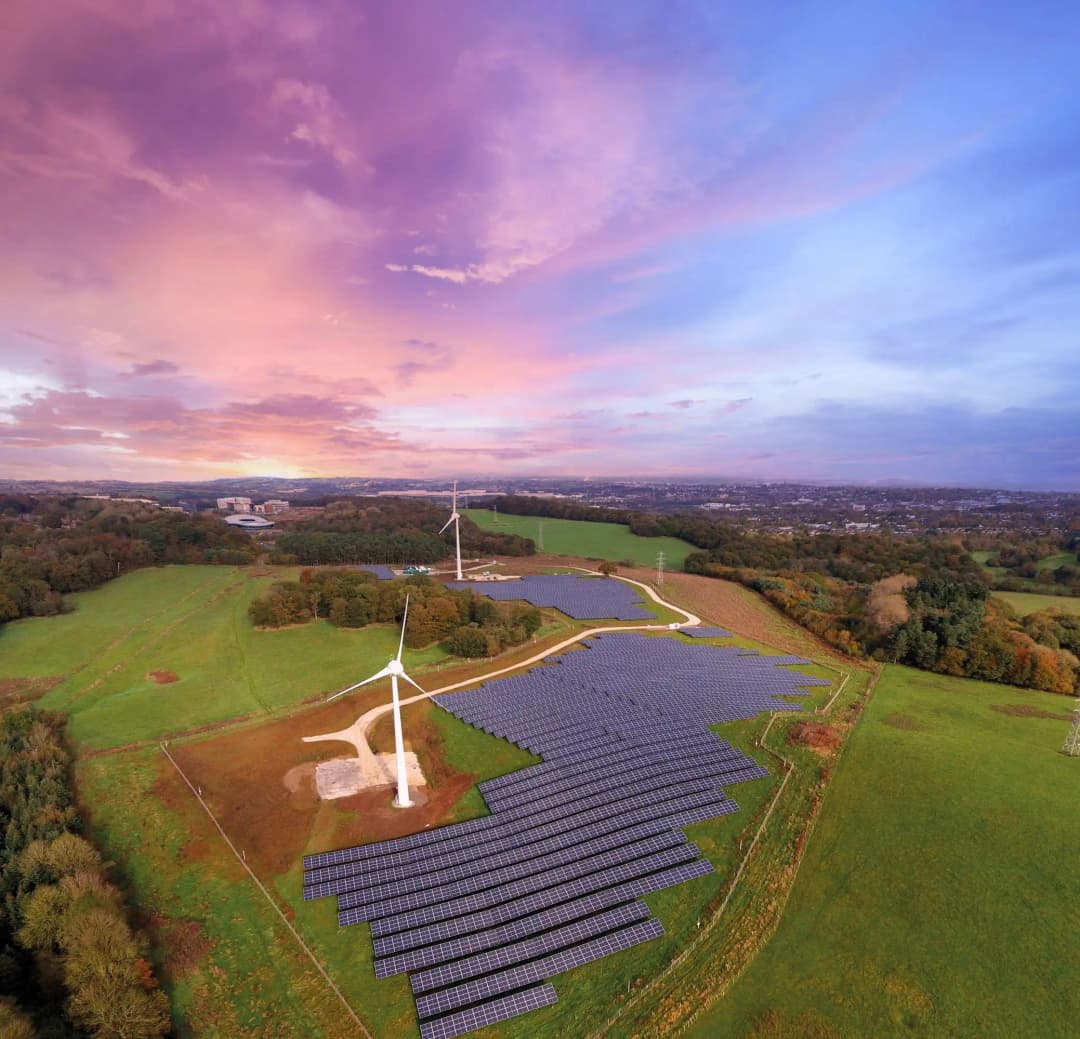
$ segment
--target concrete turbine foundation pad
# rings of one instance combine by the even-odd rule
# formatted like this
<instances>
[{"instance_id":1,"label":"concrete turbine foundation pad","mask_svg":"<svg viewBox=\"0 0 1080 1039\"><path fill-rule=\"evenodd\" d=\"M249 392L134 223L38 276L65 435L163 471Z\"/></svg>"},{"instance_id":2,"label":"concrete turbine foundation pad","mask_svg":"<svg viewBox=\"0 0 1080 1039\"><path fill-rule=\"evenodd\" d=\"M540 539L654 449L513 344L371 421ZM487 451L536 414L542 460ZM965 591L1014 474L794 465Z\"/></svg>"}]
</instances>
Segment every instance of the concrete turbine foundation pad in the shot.
<instances>
[{"instance_id":1,"label":"concrete turbine foundation pad","mask_svg":"<svg viewBox=\"0 0 1080 1039\"><path fill-rule=\"evenodd\" d=\"M396 785L396 758L394 754L377 754L367 762L355 757L334 759L319 763L315 770L316 789L320 798L324 800L343 798L371 789ZM426 785L426 781L415 754L407 751L405 757L407 780L410 788Z\"/></svg>"}]
</instances>

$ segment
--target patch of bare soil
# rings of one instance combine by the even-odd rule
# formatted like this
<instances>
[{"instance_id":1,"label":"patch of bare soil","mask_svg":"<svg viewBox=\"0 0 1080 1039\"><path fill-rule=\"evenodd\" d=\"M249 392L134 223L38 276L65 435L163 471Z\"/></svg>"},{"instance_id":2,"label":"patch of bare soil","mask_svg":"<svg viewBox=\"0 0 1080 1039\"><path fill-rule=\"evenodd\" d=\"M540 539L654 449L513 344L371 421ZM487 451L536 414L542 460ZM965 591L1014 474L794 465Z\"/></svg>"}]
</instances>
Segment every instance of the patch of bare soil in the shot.
<instances>
[{"instance_id":1,"label":"patch of bare soil","mask_svg":"<svg viewBox=\"0 0 1080 1039\"><path fill-rule=\"evenodd\" d=\"M167 670L157 670L146 673L146 678L158 684L168 684L178 681L178 676L175 672Z\"/></svg>"},{"instance_id":2,"label":"patch of bare soil","mask_svg":"<svg viewBox=\"0 0 1080 1039\"><path fill-rule=\"evenodd\" d=\"M1068 712L1055 712L1049 711L1029 705L1015 704L996 704L991 706L991 710L1010 716L1018 717L1043 718L1055 720L1068 721L1073 716Z\"/></svg>"},{"instance_id":3,"label":"patch of bare soil","mask_svg":"<svg viewBox=\"0 0 1080 1039\"><path fill-rule=\"evenodd\" d=\"M405 741L418 756L427 780L426 802L404 812L391 807L393 789L388 787L324 803L318 798L313 780L315 763L347 753L347 743L303 743L301 737L343 728L376 702L384 702L378 691L370 696L256 726L234 729L211 738L186 744L170 744L170 751L203 796L237 847L245 851L248 864L264 879L292 869L307 850L312 833L331 835L327 843L320 839L318 850L408 834L446 822L454 805L475 782L475 777L450 770L443 755L441 738L431 718L432 706L418 703L403 713Z\"/></svg>"},{"instance_id":4,"label":"patch of bare soil","mask_svg":"<svg viewBox=\"0 0 1080 1039\"><path fill-rule=\"evenodd\" d=\"M310 787L315 781L316 762L304 762L288 770L283 777L283 784L290 793L299 793L306 787Z\"/></svg>"},{"instance_id":5,"label":"patch of bare soil","mask_svg":"<svg viewBox=\"0 0 1080 1039\"><path fill-rule=\"evenodd\" d=\"M790 745L807 747L823 757L831 756L840 745L843 739L843 730L836 726L819 722L806 721L793 723L789 728L787 738Z\"/></svg>"},{"instance_id":6,"label":"patch of bare soil","mask_svg":"<svg viewBox=\"0 0 1080 1039\"><path fill-rule=\"evenodd\" d=\"M167 980L172 984L199 967L213 947L200 922L189 919L175 920L158 914L150 919L147 926L152 935L155 946L164 952L165 958L163 966Z\"/></svg>"},{"instance_id":7,"label":"patch of bare soil","mask_svg":"<svg viewBox=\"0 0 1080 1039\"><path fill-rule=\"evenodd\" d=\"M180 852L179 858L182 863L196 863L203 862L210 858L213 851L207 838L192 838L185 843Z\"/></svg>"},{"instance_id":8,"label":"patch of bare soil","mask_svg":"<svg viewBox=\"0 0 1080 1039\"><path fill-rule=\"evenodd\" d=\"M883 722L891 727L907 731L927 731L930 727L913 716L895 712L883 718Z\"/></svg>"},{"instance_id":9,"label":"patch of bare soil","mask_svg":"<svg viewBox=\"0 0 1080 1039\"><path fill-rule=\"evenodd\" d=\"M62 676L43 676L31 678L17 677L0 679L0 705L8 705L35 700L42 696L62 680Z\"/></svg>"}]
</instances>

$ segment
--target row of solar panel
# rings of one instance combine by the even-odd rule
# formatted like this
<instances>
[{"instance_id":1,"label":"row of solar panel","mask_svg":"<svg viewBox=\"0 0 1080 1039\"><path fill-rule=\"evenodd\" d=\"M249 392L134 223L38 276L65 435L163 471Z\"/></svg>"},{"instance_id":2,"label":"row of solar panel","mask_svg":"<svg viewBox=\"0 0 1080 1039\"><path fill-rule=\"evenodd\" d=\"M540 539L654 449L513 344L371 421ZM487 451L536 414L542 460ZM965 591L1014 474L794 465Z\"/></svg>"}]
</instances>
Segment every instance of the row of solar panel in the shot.
<instances>
[{"instance_id":1,"label":"row of solar panel","mask_svg":"<svg viewBox=\"0 0 1080 1039\"><path fill-rule=\"evenodd\" d=\"M414 994L421 994L513 966L603 935L622 926L648 919L650 915L649 907L640 901L633 901L611 909L580 918L562 926L497 948L465 957L443 965L414 973L409 980Z\"/></svg>"},{"instance_id":2,"label":"row of solar panel","mask_svg":"<svg viewBox=\"0 0 1080 1039\"><path fill-rule=\"evenodd\" d=\"M632 586L612 578L590 578L561 575L525 576L517 581L490 583L482 586L452 583L448 586L455 589L470 588L477 594L499 601L525 601L539 607L555 608L575 619L597 619L608 618L629 620L654 619L641 605L642 600Z\"/></svg>"},{"instance_id":3,"label":"row of solar panel","mask_svg":"<svg viewBox=\"0 0 1080 1039\"><path fill-rule=\"evenodd\" d=\"M797 672L775 670L770 674L733 676L719 686L715 675L669 675L670 684L660 685L635 678L626 680L616 688L596 690L568 684L546 682L523 690L508 690L496 699L469 698L466 694L449 694L438 704L469 720L522 710L534 710L540 702L566 706L576 713L593 720L607 716L611 710L627 705L635 705L656 715L663 714L663 702L679 703L686 694L706 696L720 703L739 699L742 694L777 695L806 695L802 688L829 683ZM789 681L777 681L778 676L785 676Z\"/></svg>"},{"instance_id":4,"label":"row of solar panel","mask_svg":"<svg viewBox=\"0 0 1080 1039\"><path fill-rule=\"evenodd\" d=\"M505 900L486 899L492 904L469 908L457 907L455 912L444 914L425 910L402 916L407 918L388 918L372 922L373 939L382 939L401 932L412 932L397 943L375 942L376 955L405 951L418 945L460 936L514 919L527 913L542 909L640 877L691 861L698 857L698 849L691 843L684 843L630 862L608 863L607 867L583 876L576 875L572 867L564 867L553 875L516 882L512 889L504 889ZM339 913L339 923L344 926L361 921L350 917L351 909Z\"/></svg>"},{"instance_id":5,"label":"row of solar panel","mask_svg":"<svg viewBox=\"0 0 1080 1039\"><path fill-rule=\"evenodd\" d=\"M373 889L343 892L337 902L341 909L368 907L374 918L381 904L401 909L416 908L446 899L455 898L498 887L511 881L576 861L589 859L613 848L629 846L635 842L657 837L677 836L663 820L655 820L567 845L565 838L553 838L553 847L524 858L519 848L490 857L496 861L483 859L442 870L430 877L416 876Z\"/></svg>"},{"instance_id":6,"label":"row of solar panel","mask_svg":"<svg viewBox=\"0 0 1080 1039\"><path fill-rule=\"evenodd\" d=\"M466 1033L556 1003L557 996L553 987L547 983L492 1000L471 1008L427 1021L420 1022L421 1039L452 1039Z\"/></svg>"},{"instance_id":7,"label":"row of solar panel","mask_svg":"<svg viewBox=\"0 0 1080 1039\"><path fill-rule=\"evenodd\" d=\"M416 1007L421 1019L443 1013L511 991L642 943L663 934L664 930L659 920L649 919L623 928L573 947L555 952L538 960L466 982L417 998Z\"/></svg>"},{"instance_id":8,"label":"row of solar panel","mask_svg":"<svg viewBox=\"0 0 1080 1039\"><path fill-rule=\"evenodd\" d=\"M570 854L551 857L551 865L528 862L494 871L475 884L465 881L388 900L373 906L354 907L348 904L349 896L339 898L339 912L362 913L364 918L372 921L372 932L380 934L413 927L420 923L431 922L509 901L519 894L530 893L563 879L570 879L681 844L687 840L681 832L667 831L625 845L610 847L584 858Z\"/></svg>"},{"instance_id":9,"label":"row of solar panel","mask_svg":"<svg viewBox=\"0 0 1080 1039\"><path fill-rule=\"evenodd\" d=\"M712 872L712 866L705 860L699 859L621 882L617 885L550 905L542 895L527 900L524 914L499 923L489 924L469 933L452 937L439 937L434 933L444 925L396 935L375 941L375 973L379 978L445 963L498 947L613 907L647 894L680 884ZM507 911L502 910L496 915L505 916ZM402 948L407 951L389 951Z\"/></svg>"},{"instance_id":10,"label":"row of solar panel","mask_svg":"<svg viewBox=\"0 0 1080 1039\"><path fill-rule=\"evenodd\" d=\"M669 820L674 813L684 808L714 806L718 815L725 814L733 806L708 779L690 786L676 785L653 794L636 794L593 806L581 813L544 823L534 828L498 833L479 844L438 844L429 857L419 857L374 870L357 870L354 863L324 868L318 872L334 871L335 875L311 884L304 891L305 900L352 891L363 891L372 896L391 888L390 894L404 893L458 876L486 871L509 862L541 856L548 851L581 843L612 833L630 836L625 832L639 824L657 822L673 828Z\"/></svg>"}]
</instances>

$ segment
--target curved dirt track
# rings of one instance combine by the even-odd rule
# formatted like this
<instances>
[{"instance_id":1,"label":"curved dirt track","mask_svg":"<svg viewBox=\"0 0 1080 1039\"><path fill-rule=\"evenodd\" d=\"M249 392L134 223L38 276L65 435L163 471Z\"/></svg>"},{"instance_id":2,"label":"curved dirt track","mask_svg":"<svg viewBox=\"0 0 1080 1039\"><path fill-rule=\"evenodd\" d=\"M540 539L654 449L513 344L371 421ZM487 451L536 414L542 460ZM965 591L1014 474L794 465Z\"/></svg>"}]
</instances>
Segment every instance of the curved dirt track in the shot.
<instances>
[{"instance_id":1,"label":"curved dirt track","mask_svg":"<svg viewBox=\"0 0 1080 1039\"><path fill-rule=\"evenodd\" d=\"M472 678L418 694L399 701L402 706L479 683L528 667L594 635L609 632L634 631L658 631L697 626L701 623L700 618L681 607L662 599L651 586L629 578L616 578L642 589L652 600L686 619L674 624L656 624L621 626L606 626L586 629L526 659ZM392 702L387 702L366 712L347 728L333 732L304 738L304 742L338 741L348 743L355 748L364 773L378 768L367 737L371 727L380 717L392 709ZM576 567L591 575L600 576L598 572Z\"/></svg>"}]
</instances>

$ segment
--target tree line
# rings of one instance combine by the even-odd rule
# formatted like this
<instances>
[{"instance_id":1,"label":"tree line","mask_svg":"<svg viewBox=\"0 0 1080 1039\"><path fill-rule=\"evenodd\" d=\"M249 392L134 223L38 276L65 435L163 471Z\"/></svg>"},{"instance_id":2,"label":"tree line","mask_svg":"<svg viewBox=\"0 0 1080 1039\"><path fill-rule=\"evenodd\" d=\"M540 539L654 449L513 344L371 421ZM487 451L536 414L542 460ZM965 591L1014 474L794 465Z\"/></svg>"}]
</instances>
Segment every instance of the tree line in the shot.
<instances>
[{"instance_id":1,"label":"tree line","mask_svg":"<svg viewBox=\"0 0 1080 1039\"><path fill-rule=\"evenodd\" d=\"M423 501L388 498L351 498L333 502L315 516L283 522L271 561L277 563L296 563L306 566L372 563L407 563L430 565L446 558L454 553L454 536L452 530L439 534L448 516L447 510ZM484 531L463 515L460 521L462 551L471 555L529 555L535 551L532 540L515 535Z\"/></svg>"},{"instance_id":2,"label":"tree line","mask_svg":"<svg viewBox=\"0 0 1080 1039\"><path fill-rule=\"evenodd\" d=\"M739 582L758 592L802 626L842 652L962 676L1069 694L1077 690L1080 620L1056 609L1021 619L1007 603L991 597L986 571L970 556L969 546L957 537L931 536L903 537L884 532L845 533L797 531L787 534L761 532L728 520L687 514L655 515L588 506L573 500L504 496L495 503L501 512L628 524L635 534L678 536L699 548L685 560L685 571ZM1068 531L1001 547L987 562L1006 567L1018 577L1037 576L1071 589L1074 569L1066 564L1051 574L1032 571L1039 560L1080 547L1076 531Z\"/></svg>"},{"instance_id":3,"label":"tree line","mask_svg":"<svg viewBox=\"0 0 1080 1039\"><path fill-rule=\"evenodd\" d=\"M129 923L121 894L109 880L99 852L82 835L72 782L70 758L62 740L63 717L25 706L0 716L0 896L0 1034L7 1039L64 1039L89 1035L103 1039L150 1039L170 1033L169 1004L147 958L147 941Z\"/></svg>"},{"instance_id":4,"label":"tree line","mask_svg":"<svg viewBox=\"0 0 1080 1039\"><path fill-rule=\"evenodd\" d=\"M1073 532L1065 536L1049 536L1025 543L1009 542L998 546L986 560L986 567L1005 569L1005 575L994 579L994 587L1004 590L1019 591L1029 590L1032 582L1038 583L1054 594L1079 596L1080 592L1080 535ZM1071 559L1050 567L1045 561L1051 557L1065 554Z\"/></svg>"},{"instance_id":5,"label":"tree line","mask_svg":"<svg viewBox=\"0 0 1080 1039\"><path fill-rule=\"evenodd\" d=\"M217 563L239 565L249 563L258 551L248 535L223 524L219 518L165 511L148 505L96 501L74 498L39 499L34 497L8 496L0 499L0 623L26 616L49 616L65 610L65 594L95 588L119 575L142 567L172 563Z\"/></svg>"},{"instance_id":6,"label":"tree line","mask_svg":"<svg viewBox=\"0 0 1080 1039\"><path fill-rule=\"evenodd\" d=\"M274 628L324 619L341 628L361 628L374 623L401 623L407 594L410 606L404 643L411 648L422 648L437 642L450 654L465 657L491 656L528 640L541 626L541 612L530 604L495 602L466 590L453 590L422 575L391 581L378 580L366 571L332 569L302 571L297 581L279 581L249 606L249 617L256 626Z\"/></svg>"}]
</instances>

